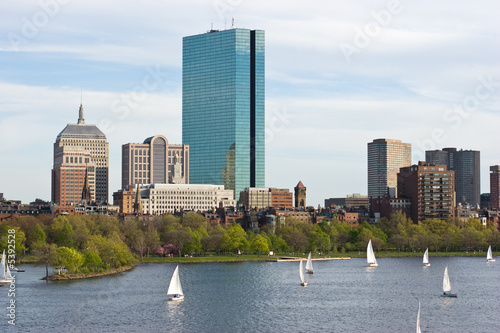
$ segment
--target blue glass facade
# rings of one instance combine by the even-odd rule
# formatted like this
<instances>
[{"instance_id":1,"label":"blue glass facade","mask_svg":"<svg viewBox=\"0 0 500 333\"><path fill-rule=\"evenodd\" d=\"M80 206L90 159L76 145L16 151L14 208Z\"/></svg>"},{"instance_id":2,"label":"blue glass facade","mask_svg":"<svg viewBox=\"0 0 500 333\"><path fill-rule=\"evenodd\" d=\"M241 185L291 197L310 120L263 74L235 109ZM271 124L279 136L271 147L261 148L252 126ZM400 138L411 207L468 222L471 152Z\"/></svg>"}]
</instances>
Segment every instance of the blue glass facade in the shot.
<instances>
[{"instance_id":1,"label":"blue glass facade","mask_svg":"<svg viewBox=\"0 0 500 333\"><path fill-rule=\"evenodd\" d=\"M235 191L235 199L239 199L239 192L246 187L265 187L265 111L264 100L265 96L264 31L243 29L221 30L183 38L183 102L182 125L183 144L190 144L190 182L196 184L222 184Z\"/></svg>"}]
</instances>

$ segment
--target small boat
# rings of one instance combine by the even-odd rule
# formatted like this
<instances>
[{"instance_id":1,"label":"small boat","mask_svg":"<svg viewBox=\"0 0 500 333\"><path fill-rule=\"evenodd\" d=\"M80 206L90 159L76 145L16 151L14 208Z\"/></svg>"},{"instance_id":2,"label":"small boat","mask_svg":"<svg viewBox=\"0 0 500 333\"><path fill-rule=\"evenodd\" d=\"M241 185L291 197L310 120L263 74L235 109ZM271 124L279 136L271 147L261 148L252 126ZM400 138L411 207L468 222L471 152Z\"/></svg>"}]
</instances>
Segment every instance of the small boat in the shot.
<instances>
[{"instance_id":1,"label":"small boat","mask_svg":"<svg viewBox=\"0 0 500 333\"><path fill-rule=\"evenodd\" d=\"M179 273L179 267L178 264L172 276L167 293L167 295L174 295L168 299L174 301L180 301L184 300L184 297L182 287L180 282Z\"/></svg>"},{"instance_id":2,"label":"small boat","mask_svg":"<svg viewBox=\"0 0 500 333\"><path fill-rule=\"evenodd\" d=\"M309 252L309 253L305 268L306 269L306 273L311 274L315 273L313 271L313 269L311 256L311 252Z\"/></svg>"},{"instance_id":3,"label":"small boat","mask_svg":"<svg viewBox=\"0 0 500 333\"><path fill-rule=\"evenodd\" d=\"M452 297L456 298L457 296L457 294L455 294L451 293L451 285L449 276L448 271L448 267L447 265L444 272L443 283L443 294L440 296L445 297Z\"/></svg>"},{"instance_id":4,"label":"small boat","mask_svg":"<svg viewBox=\"0 0 500 333\"><path fill-rule=\"evenodd\" d=\"M307 287L307 280L304 279L303 266L303 261L301 257L300 261L299 270L300 281L301 281L300 285L305 287L306 285Z\"/></svg>"},{"instance_id":5,"label":"small boat","mask_svg":"<svg viewBox=\"0 0 500 333\"><path fill-rule=\"evenodd\" d=\"M2 256L2 258L0 264L0 285L8 284L12 284L13 277L11 274L9 267L6 261L5 251L4 249Z\"/></svg>"},{"instance_id":6,"label":"small boat","mask_svg":"<svg viewBox=\"0 0 500 333\"><path fill-rule=\"evenodd\" d=\"M23 269L13 268L12 271L17 272L25 272L25 270Z\"/></svg>"},{"instance_id":7,"label":"small boat","mask_svg":"<svg viewBox=\"0 0 500 333\"><path fill-rule=\"evenodd\" d=\"M419 300L419 305L417 319L416 333L421 333L420 322L420 302Z\"/></svg>"},{"instance_id":8,"label":"small boat","mask_svg":"<svg viewBox=\"0 0 500 333\"><path fill-rule=\"evenodd\" d=\"M427 248L424 254L423 258L423 262L424 266L430 266L428 254L428 248Z\"/></svg>"},{"instance_id":9,"label":"small boat","mask_svg":"<svg viewBox=\"0 0 500 333\"><path fill-rule=\"evenodd\" d=\"M367 247L367 262L369 265L369 267L378 267L378 265L373 249L371 239L370 240Z\"/></svg>"},{"instance_id":10,"label":"small boat","mask_svg":"<svg viewBox=\"0 0 500 333\"><path fill-rule=\"evenodd\" d=\"M487 252L487 262L495 262L495 259L493 259L491 247L491 245L490 245Z\"/></svg>"}]
</instances>

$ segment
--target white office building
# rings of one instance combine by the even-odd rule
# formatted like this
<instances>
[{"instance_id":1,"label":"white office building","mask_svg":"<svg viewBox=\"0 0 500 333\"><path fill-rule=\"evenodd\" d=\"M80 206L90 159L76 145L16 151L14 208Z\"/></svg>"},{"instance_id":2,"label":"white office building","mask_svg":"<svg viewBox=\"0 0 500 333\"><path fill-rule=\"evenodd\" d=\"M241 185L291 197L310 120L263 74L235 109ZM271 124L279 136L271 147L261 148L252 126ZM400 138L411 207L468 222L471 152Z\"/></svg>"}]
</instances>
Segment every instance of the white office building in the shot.
<instances>
[{"instance_id":1,"label":"white office building","mask_svg":"<svg viewBox=\"0 0 500 333\"><path fill-rule=\"evenodd\" d=\"M206 211L218 207L222 203L222 207L234 207L235 203L233 190L226 190L223 185L195 184L150 184L146 185L139 185L141 197L142 209L142 214L160 215L182 210L187 211ZM133 188L137 189L138 184Z\"/></svg>"}]
</instances>

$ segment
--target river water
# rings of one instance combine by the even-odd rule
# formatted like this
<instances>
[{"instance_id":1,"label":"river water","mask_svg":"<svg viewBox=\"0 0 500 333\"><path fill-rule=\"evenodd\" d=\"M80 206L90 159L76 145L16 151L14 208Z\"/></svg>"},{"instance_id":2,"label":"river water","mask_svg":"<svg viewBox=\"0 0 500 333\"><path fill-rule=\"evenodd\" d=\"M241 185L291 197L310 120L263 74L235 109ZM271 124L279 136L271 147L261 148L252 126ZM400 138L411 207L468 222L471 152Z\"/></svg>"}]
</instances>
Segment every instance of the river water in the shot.
<instances>
[{"instance_id":1,"label":"river water","mask_svg":"<svg viewBox=\"0 0 500 333\"><path fill-rule=\"evenodd\" d=\"M111 276L74 281L50 282L41 280L46 268L29 265L19 266L27 271L16 274L15 296L8 297L9 286L0 287L0 332L273 332L415 332L418 305L421 301L421 332L500 332L500 262L487 263L485 258L431 258L431 267L423 267L421 258L378 258L379 268L368 268L364 259L325 261L314 261L315 274L307 275L309 286L299 287L299 262L260 262L180 264L180 276L185 295L184 302L169 302L166 291L176 264L141 264L130 271ZM448 264L453 292L459 295L454 299L441 297L443 271ZM9 302L15 299L16 327L8 324Z\"/></svg>"}]
</instances>

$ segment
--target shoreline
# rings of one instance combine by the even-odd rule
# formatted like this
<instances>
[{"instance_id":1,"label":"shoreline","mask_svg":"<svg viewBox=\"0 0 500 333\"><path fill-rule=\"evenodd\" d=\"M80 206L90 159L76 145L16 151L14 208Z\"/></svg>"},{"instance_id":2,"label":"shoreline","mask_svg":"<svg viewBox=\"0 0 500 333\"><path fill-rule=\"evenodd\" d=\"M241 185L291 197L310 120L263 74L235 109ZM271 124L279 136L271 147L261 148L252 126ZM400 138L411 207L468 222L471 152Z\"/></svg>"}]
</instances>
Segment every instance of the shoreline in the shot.
<instances>
[{"instance_id":1,"label":"shoreline","mask_svg":"<svg viewBox=\"0 0 500 333\"><path fill-rule=\"evenodd\" d=\"M131 270L135 267L136 263L131 265L122 266L118 268L106 270L102 272L91 273L87 274L82 273L70 274L59 275L57 274L46 277L41 278L41 280L52 281L58 281L71 280L84 279L104 276L116 274Z\"/></svg>"},{"instance_id":2,"label":"shoreline","mask_svg":"<svg viewBox=\"0 0 500 333\"><path fill-rule=\"evenodd\" d=\"M255 261L268 262L276 262L299 261L301 257L304 261L307 257L286 255L265 256L257 257L257 255L240 255L239 257L231 256L211 256L189 257L154 257L144 258L137 263L181 263L185 264L194 263L224 263L247 262ZM366 258L366 252L347 252L334 256L320 256L312 257L312 261L335 260L348 260L356 258ZM457 252L430 252L429 257L465 257L486 258L486 252L467 253ZM386 252L382 251L376 253L377 258L407 258L416 257L421 258L424 253L402 252Z\"/></svg>"}]
</instances>

